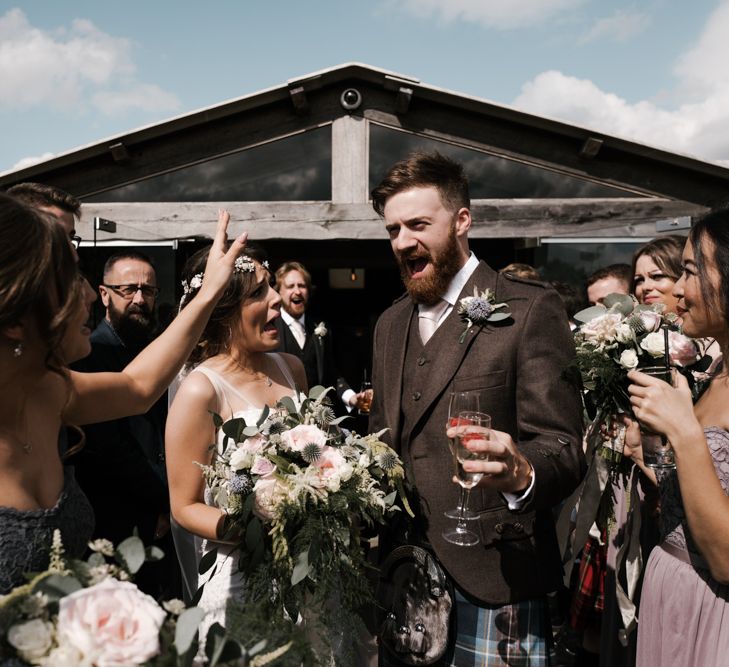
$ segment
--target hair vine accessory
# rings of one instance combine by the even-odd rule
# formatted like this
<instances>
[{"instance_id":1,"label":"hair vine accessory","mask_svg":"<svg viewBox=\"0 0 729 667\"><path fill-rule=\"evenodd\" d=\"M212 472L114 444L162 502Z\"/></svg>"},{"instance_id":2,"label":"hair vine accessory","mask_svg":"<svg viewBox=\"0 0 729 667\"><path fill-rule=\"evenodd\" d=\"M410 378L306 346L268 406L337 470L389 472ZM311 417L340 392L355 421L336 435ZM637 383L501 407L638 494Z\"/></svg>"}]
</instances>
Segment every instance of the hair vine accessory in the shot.
<instances>
[{"instance_id":1,"label":"hair vine accessory","mask_svg":"<svg viewBox=\"0 0 729 667\"><path fill-rule=\"evenodd\" d=\"M253 259L246 255L242 255L237 257L234 264L234 273L255 272L255 265Z\"/></svg>"},{"instance_id":2,"label":"hair vine accessory","mask_svg":"<svg viewBox=\"0 0 729 667\"><path fill-rule=\"evenodd\" d=\"M17 342L15 346L13 348L13 355L15 358L19 358L23 353L24 349L23 343L21 342Z\"/></svg>"},{"instance_id":3,"label":"hair vine accessory","mask_svg":"<svg viewBox=\"0 0 729 667\"><path fill-rule=\"evenodd\" d=\"M203 278L204 273L198 273L193 276L190 281L182 280L181 284L183 289L183 294L180 301L180 308L182 307L190 293L194 290L198 289L202 286Z\"/></svg>"}]
</instances>

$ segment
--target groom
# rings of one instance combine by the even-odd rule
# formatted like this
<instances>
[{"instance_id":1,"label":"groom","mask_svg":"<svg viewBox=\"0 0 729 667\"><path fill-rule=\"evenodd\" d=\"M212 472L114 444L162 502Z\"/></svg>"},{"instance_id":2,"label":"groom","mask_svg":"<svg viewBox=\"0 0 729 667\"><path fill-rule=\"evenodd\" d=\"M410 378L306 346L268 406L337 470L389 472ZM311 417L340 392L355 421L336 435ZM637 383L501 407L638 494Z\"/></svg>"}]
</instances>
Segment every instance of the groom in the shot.
<instances>
[{"instance_id":1,"label":"groom","mask_svg":"<svg viewBox=\"0 0 729 667\"><path fill-rule=\"evenodd\" d=\"M584 469L579 398L561 376L575 350L558 293L540 284L498 274L469 251L468 233L472 224L467 180L461 165L438 154L416 154L394 165L372 193L373 206L384 221L407 293L379 317L374 336L372 431L388 427L392 446L400 453L418 497L417 540L428 542L455 585L455 623L444 665L508 665L528 654L530 665L546 665L550 631L545 595L560 586L562 576L551 510L577 486ZM452 478L455 470L445 435L450 391L481 390L482 410L492 416L492 429L486 448L489 460L468 463L474 471L485 473L470 497L470 508L480 516L468 526L480 536L478 546L456 546L442 539L441 533L455 524L443 514L457 505L458 489ZM482 309L483 318L468 329L458 314L460 301L476 289L495 293L491 304L506 302L510 318L488 321L488 306ZM404 664L385 650L381 665Z\"/></svg>"}]
</instances>

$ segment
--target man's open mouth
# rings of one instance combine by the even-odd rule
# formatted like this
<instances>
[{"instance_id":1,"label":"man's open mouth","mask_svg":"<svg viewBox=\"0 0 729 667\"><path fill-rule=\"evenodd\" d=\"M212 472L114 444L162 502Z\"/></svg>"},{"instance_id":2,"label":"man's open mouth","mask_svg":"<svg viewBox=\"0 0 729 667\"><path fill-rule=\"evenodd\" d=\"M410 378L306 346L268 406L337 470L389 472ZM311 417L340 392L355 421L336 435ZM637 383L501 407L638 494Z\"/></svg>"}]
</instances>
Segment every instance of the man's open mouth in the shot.
<instances>
[{"instance_id":1,"label":"man's open mouth","mask_svg":"<svg viewBox=\"0 0 729 667\"><path fill-rule=\"evenodd\" d=\"M424 256L419 257L409 258L405 260L405 264L411 277L416 278L425 270L429 263L429 258Z\"/></svg>"}]
</instances>

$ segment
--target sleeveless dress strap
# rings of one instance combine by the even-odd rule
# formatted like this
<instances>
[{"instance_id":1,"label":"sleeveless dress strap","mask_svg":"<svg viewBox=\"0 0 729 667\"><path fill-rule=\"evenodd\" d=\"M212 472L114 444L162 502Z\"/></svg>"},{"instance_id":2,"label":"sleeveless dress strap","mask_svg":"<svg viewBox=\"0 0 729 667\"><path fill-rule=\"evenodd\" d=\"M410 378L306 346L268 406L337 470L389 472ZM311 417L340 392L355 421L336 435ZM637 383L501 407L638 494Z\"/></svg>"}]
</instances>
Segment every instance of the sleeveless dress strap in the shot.
<instances>
[{"instance_id":1,"label":"sleeveless dress strap","mask_svg":"<svg viewBox=\"0 0 729 667\"><path fill-rule=\"evenodd\" d=\"M226 404L232 418L233 412L231 403L226 392L226 387L230 390L239 395L241 395L227 383L216 371L204 366L197 366L190 372L199 372L206 376L212 385L215 391L219 409L221 413Z\"/></svg>"},{"instance_id":2,"label":"sleeveless dress strap","mask_svg":"<svg viewBox=\"0 0 729 667\"><path fill-rule=\"evenodd\" d=\"M298 393L298 388L288 365L279 353L274 352L269 354L275 361L279 369L283 375L290 388L296 393Z\"/></svg>"}]
</instances>

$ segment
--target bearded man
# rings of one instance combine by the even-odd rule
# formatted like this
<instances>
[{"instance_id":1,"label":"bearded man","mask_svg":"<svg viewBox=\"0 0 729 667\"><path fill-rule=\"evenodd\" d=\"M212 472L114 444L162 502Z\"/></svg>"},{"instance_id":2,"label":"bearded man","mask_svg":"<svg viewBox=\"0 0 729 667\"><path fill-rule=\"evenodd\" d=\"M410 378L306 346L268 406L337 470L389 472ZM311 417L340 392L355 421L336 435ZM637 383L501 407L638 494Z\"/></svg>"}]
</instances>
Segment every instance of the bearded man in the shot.
<instances>
[{"instance_id":1,"label":"bearded man","mask_svg":"<svg viewBox=\"0 0 729 667\"><path fill-rule=\"evenodd\" d=\"M145 565L136 580L142 589L153 595L176 593L179 588L179 572L169 529L169 500L164 457L164 433L167 410L167 397L165 393L148 413L85 427L86 443L82 450L70 460L76 467L76 478L92 504L96 517L95 538L106 538L117 544L137 531L145 545L157 544L167 555L159 564ZM74 365L75 370L87 372L120 371L153 339L156 328L155 304L158 291L155 269L150 259L144 254L132 251L113 254L105 264L99 292L106 310L105 317L90 336L92 351L88 357Z\"/></svg>"},{"instance_id":2,"label":"bearded man","mask_svg":"<svg viewBox=\"0 0 729 667\"><path fill-rule=\"evenodd\" d=\"M546 595L561 586L562 572L551 510L577 486L584 471L579 396L563 378L563 372L575 351L559 295L542 284L496 273L469 250L468 233L472 225L467 179L461 165L438 154L420 153L394 165L372 193L373 207L383 218L407 293L379 317L374 336L373 369L374 398L369 427L374 432L387 427L391 444L401 456L417 496L415 521L407 541L426 545L443 567L454 588L453 622L445 655L438 665L547 665L551 634ZM446 429L450 392L479 391L481 411L491 415L492 428L486 436L465 445L483 459L464 462L466 471L484 475L469 496L476 518L467 524L479 539L475 546L460 546L445 540L442 534L456 523L443 514L457 506L458 492ZM422 652L424 625L398 616L395 607L389 625L401 634L382 643L381 665L414 664L406 654ZM383 557L402 539L402 533L382 537ZM470 303L470 324L459 312ZM463 301L477 290L480 302Z\"/></svg>"}]
</instances>

